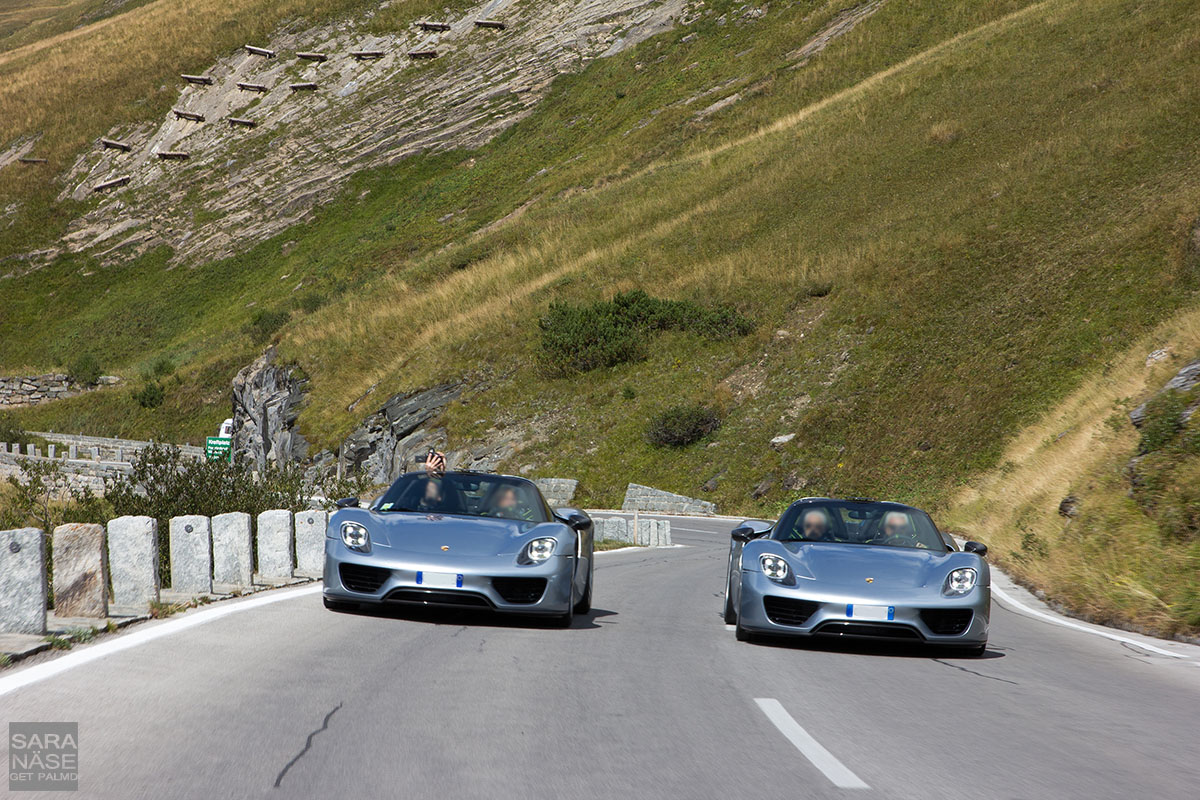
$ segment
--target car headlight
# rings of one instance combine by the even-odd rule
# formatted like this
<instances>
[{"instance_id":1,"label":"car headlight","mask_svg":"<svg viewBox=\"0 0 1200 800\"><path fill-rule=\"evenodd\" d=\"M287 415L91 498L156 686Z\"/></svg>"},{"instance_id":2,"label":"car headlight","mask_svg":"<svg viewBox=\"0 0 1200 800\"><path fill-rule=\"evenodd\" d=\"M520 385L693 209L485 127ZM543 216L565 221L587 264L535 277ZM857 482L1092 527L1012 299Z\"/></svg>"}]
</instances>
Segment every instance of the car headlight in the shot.
<instances>
[{"instance_id":1,"label":"car headlight","mask_svg":"<svg viewBox=\"0 0 1200 800\"><path fill-rule=\"evenodd\" d=\"M366 527L357 522L342 522L341 529L341 536L345 545L350 549L362 552L369 552L370 548L370 538Z\"/></svg>"},{"instance_id":2,"label":"car headlight","mask_svg":"<svg viewBox=\"0 0 1200 800\"><path fill-rule=\"evenodd\" d=\"M760 564L762 572L770 579L774 581L784 581L788 576L790 571L787 561L781 557L775 555L765 554L760 557Z\"/></svg>"},{"instance_id":3,"label":"car headlight","mask_svg":"<svg viewBox=\"0 0 1200 800\"><path fill-rule=\"evenodd\" d=\"M960 568L951 571L947 577L943 591L946 596L954 596L966 594L974 588L978 579L977 571L972 568Z\"/></svg>"},{"instance_id":4,"label":"car headlight","mask_svg":"<svg viewBox=\"0 0 1200 800\"><path fill-rule=\"evenodd\" d=\"M535 539L529 542L525 549L525 555L528 560L535 563L540 563L545 561L551 557L556 549L557 541L553 538L546 537Z\"/></svg>"}]
</instances>

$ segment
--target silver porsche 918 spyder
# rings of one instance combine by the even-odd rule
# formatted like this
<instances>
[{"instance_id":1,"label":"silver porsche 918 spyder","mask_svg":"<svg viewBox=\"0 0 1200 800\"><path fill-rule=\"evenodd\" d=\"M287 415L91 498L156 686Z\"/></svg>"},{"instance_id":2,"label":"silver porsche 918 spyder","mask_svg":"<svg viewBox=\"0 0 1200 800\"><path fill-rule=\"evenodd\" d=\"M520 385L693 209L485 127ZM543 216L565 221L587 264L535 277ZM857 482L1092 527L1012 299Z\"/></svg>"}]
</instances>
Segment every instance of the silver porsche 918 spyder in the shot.
<instances>
[{"instance_id":1,"label":"silver porsche 918 spyder","mask_svg":"<svg viewBox=\"0 0 1200 800\"><path fill-rule=\"evenodd\" d=\"M593 522L584 512L570 508L551 510L535 484L523 478L471 472L449 472L441 475L416 472L401 475L383 495L366 509L354 498L338 501L339 508L330 517L326 534L323 598L326 607L344 611L363 604L403 604L489 609L493 611L550 617L563 626L569 626L575 613L586 613L591 606L593 567Z\"/></svg>"},{"instance_id":2,"label":"silver porsche 918 spyder","mask_svg":"<svg viewBox=\"0 0 1200 800\"><path fill-rule=\"evenodd\" d=\"M922 510L891 502L806 498L791 505L774 524L748 519L732 531L725 605L725 623L735 625L738 641L749 641L757 635L862 637L953 646L972 656L986 651L990 608L990 576L984 545L967 541L962 551Z\"/></svg>"}]
</instances>

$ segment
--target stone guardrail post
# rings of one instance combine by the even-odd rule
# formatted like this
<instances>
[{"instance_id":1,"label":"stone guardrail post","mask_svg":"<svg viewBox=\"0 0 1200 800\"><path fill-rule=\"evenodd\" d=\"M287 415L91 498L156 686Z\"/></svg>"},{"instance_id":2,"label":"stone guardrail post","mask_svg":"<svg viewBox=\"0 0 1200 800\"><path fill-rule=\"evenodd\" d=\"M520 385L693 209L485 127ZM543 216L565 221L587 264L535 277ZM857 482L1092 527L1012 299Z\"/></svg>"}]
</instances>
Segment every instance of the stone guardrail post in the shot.
<instances>
[{"instance_id":1,"label":"stone guardrail post","mask_svg":"<svg viewBox=\"0 0 1200 800\"><path fill-rule=\"evenodd\" d=\"M286 509L263 511L257 518L258 570L260 579L266 581L290 579L294 575L292 513Z\"/></svg>"},{"instance_id":2,"label":"stone guardrail post","mask_svg":"<svg viewBox=\"0 0 1200 800\"><path fill-rule=\"evenodd\" d=\"M46 607L47 595L44 535L41 530L33 528L0 531L0 633L22 633L40 635L46 634Z\"/></svg>"},{"instance_id":3,"label":"stone guardrail post","mask_svg":"<svg viewBox=\"0 0 1200 800\"><path fill-rule=\"evenodd\" d=\"M208 517L197 515L173 517L169 523L169 543L171 574L171 587L173 591L197 594L210 594L212 590L212 555L211 524Z\"/></svg>"},{"instance_id":4,"label":"stone guardrail post","mask_svg":"<svg viewBox=\"0 0 1200 800\"><path fill-rule=\"evenodd\" d=\"M104 527L98 524L74 523L56 527L52 537L54 604L56 617L73 617L106 618L108 614L108 598Z\"/></svg>"},{"instance_id":5,"label":"stone guardrail post","mask_svg":"<svg viewBox=\"0 0 1200 800\"><path fill-rule=\"evenodd\" d=\"M213 571L212 578L214 583L227 584L236 587L250 587L253 581L253 545L250 515L241 511L217 515L212 518Z\"/></svg>"},{"instance_id":6,"label":"stone guardrail post","mask_svg":"<svg viewBox=\"0 0 1200 800\"><path fill-rule=\"evenodd\" d=\"M328 512L321 510L296 511L294 521L296 556L296 573L302 576L315 578L323 575L325 549L325 537L328 518Z\"/></svg>"},{"instance_id":7,"label":"stone guardrail post","mask_svg":"<svg viewBox=\"0 0 1200 800\"><path fill-rule=\"evenodd\" d=\"M47 447L47 458L52 459L56 459L56 445L50 443Z\"/></svg>"},{"instance_id":8,"label":"stone guardrail post","mask_svg":"<svg viewBox=\"0 0 1200 800\"><path fill-rule=\"evenodd\" d=\"M71 460L76 460L78 457L78 446L74 444L70 444L68 447L68 458Z\"/></svg>"},{"instance_id":9,"label":"stone guardrail post","mask_svg":"<svg viewBox=\"0 0 1200 800\"><path fill-rule=\"evenodd\" d=\"M152 517L142 516L126 516L110 520L107 527L108 539L108 560L112 581L112 605L142 612L149 610L151 603L159 602L160 596L158 521Z\"/></svg>"}]
</instances>

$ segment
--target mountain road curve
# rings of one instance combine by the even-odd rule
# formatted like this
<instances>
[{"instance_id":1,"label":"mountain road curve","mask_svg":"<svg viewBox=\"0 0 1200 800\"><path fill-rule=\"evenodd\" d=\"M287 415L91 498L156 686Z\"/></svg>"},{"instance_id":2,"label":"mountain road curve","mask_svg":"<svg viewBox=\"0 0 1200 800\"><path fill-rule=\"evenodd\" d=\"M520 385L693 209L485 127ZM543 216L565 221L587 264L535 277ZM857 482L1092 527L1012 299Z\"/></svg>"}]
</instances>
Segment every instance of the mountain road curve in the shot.
<instances>
[{"instance_id":1,"label":"mountain road curve","mask_svg":"<svg viewBox=\"0 0 1200 800\"><path fill-rule=\"evenodd\" d=\"M672 517L673 548L617 550L597 556L594 609L563 631L542 624L457 612L335 613L324 609L314 589L284 590L242 612L235 601L138 627L55 658L0 672L0 722L61 721L79 722L79 791L72 798L305 798L309 797L616 798L1003 798L1007 800L1144 797L1165 800L1200 798L1200 648L1128 637L1108 638L1018 603L1015 586L993 601L990 650L981 658L875 644L741 644L721 619L730 520ZM235 610L189 626L180 623L218 607ZM74 668L51 668L69 657L81 660ZM128 647L109 646L140 634Z\"/></svg>"}]
</instances>

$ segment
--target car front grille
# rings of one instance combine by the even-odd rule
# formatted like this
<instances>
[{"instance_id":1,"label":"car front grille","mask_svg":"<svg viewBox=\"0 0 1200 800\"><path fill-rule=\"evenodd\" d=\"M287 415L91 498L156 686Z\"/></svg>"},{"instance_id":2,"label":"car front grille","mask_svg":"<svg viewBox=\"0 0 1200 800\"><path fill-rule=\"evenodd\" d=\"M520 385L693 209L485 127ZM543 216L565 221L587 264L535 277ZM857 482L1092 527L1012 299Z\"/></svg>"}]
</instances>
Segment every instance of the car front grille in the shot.
<instances>
[{"instance_id":1,"label":"car front grille","mask_svg":"<svg viewBox=\"0 0 1200 800\"><path fill-rule=\"evenodd\" d=\"M546 589L547 578L497 577L491 581L496 591L506 602L516 604L532 604L540 600Z\"/></svg>"},{"instance_id":2,"label":"car front grille","mask_svg":"<svg viewBox=\"0 0 1200 800\"><path fill-rule=\"evenodd\" d=\"M919 611L922 622L936 635L959 635L966 631L970 626L973 619L973 609L923 609Z\"/></svg>"},{"instance_id":3,"label":"car front grille","mask_svg":"<svg viewBox=\"0 0 1200 800\"><path fill-rule=\"evenodd\" d=\"M346 563L341 563L339 567L339 575L343 586L352 591L369 594L377 592L391 575L391 570L377 567Z\"/></svg>"},{"instance_id":4,"label":"car front grille","mask_svg":"<svg viewBox=\"0 0 1200 800\"><path fill-rule=\"evenodd\" d=\"M852 622L828 622L819 626L813 633L829 635L918 640L922 638L916 630L906 625L892 624L875 624Z\"/></svg>"},{"instance_id":5,"label":"car front grille","mask_svg":"<svg viewBox=\"0 0 1200 800\"><path fill-rule=\"evenodd\" d=\"M763 601L765 613L771 622L782 625L795 626L803 626L819 607L818 603L806 600L773 596L764 596Z\"/></svg>"},{"instance_id":6,"label":"car front grille","mask_svg":"<svg viewBox=\"0 0 1200 800\"><path fill-rule=\"evenodd\" d=\"M468 592L460 592L429 590L409 588L399 588L392 591L385 597L385 601L426 605L451 606L459 606L488 608L492 606L486 598L480 595Z\"/></svg>"}]
</instances>

